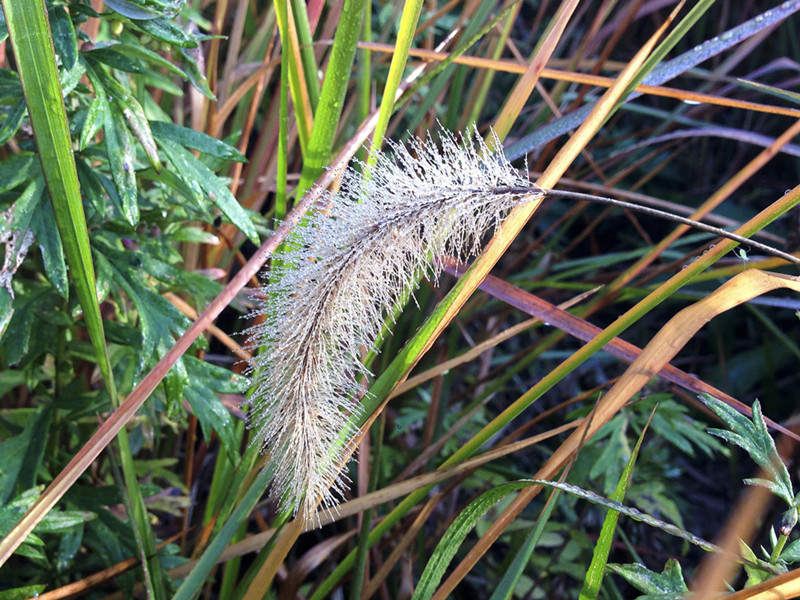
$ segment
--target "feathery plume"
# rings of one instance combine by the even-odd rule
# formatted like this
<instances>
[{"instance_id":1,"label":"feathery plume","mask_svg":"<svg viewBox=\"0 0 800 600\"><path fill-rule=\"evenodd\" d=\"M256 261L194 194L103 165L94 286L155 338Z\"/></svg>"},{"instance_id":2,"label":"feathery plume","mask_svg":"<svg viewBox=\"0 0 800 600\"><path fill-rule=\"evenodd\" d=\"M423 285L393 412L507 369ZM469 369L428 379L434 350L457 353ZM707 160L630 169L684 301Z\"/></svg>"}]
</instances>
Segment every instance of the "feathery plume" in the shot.
<instances>
[{"instance_id":1,"label":"feathery plume","mask_svg":"<svg viewBox=\"0 0 800 600\"><path fill-rule=\"evenodd\" d=\"M265 300L254 314L263 316L263 322L251 329L251 347L263 349L248 361L253 386L251 424L275 468L271 494L283 510L299 513L308 523L319 504L332 507L348 488L342 471L348 455L347 444L357 433L347 419L359 410L359 375L371 376L360 360L364 349L372 349L387 317L404 292L424 272L436 279L442 270L434 258L445 254L462 260L479 252L484 234L497 225L512 207L537 197L536 186L519 174L500 152L491 152L475 130L473 139L465 135L460 141L450 132L440 134L441 148L437 149L430 135L426 141L415 139L407 146L390 143L390 153L378 152L373 167L360 163L363 172L346 168L338 193L322 192L318 207L291 235L278 267L273 267L263 291Z\"/></svg>"}]
</instances>

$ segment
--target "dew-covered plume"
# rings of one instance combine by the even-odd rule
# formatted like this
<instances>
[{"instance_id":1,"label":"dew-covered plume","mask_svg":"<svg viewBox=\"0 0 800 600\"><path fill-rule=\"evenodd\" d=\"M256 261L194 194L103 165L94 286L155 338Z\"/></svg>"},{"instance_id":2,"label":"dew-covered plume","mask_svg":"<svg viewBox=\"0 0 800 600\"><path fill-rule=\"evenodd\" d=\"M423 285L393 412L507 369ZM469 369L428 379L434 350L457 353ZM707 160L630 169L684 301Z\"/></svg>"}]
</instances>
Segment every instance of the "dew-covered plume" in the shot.
<instances>
[{"instance_id":1,"label":"dew-covered plume","mask_svg":"<svg viewBox=\"0 0 800 600\"><path fill-rule=\"evenodd\" d=\"M318 505L333 506L348 487L342 471L350 452L347 445L358 432L347 422L358 410L362 387L357 383L358 375L371 376L359 359L373 346L390 312L408 287L414 285L422 272L435 279L441 270L434 258L448 256L463 260L478 253L486 232L497 226L512 207L537 197L536 187L514 169L501 153L490 151L476 132L460 140L448 132L440 135L440 142L416 139L406 146L390 143L388 152L377 152L373 166L360 163L345 170L338 193L322 192L316 209L295 228L262 290L264 299L256 314L264 320L251 330L251 347L259 349L248 362L253 385L251 423L275 470L271 493L282 509L300 513L304 519L312 519Z\"/></svg>"}]
</instances>

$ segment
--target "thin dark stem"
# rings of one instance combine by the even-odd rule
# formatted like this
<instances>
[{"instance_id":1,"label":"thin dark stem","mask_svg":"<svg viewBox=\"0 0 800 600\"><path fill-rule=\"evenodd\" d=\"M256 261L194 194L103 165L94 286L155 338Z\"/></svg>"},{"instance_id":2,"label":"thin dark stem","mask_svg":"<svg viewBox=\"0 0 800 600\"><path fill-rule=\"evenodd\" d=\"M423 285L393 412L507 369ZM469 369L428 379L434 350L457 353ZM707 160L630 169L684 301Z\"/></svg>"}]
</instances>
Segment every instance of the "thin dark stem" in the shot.
<instances>
[{"instance_id":1,"label":"thin dark stem","mask_svg":"<svg viewBox=\"0 0 800 600\"><path fill-rule=\"evenodd\" d=\"M495 194L514 194L541 193L549 197L584 201L608 205L631 210L644 214L683 224L748 246L796 265L800 266L800 258L781 251L773 247L710 225L683 217L664 211L628 202L605 197L582 193L558 190L546 190L534 187L529 188L523 187L499 187L494 189Z\"/></svg>"}]
</instances>

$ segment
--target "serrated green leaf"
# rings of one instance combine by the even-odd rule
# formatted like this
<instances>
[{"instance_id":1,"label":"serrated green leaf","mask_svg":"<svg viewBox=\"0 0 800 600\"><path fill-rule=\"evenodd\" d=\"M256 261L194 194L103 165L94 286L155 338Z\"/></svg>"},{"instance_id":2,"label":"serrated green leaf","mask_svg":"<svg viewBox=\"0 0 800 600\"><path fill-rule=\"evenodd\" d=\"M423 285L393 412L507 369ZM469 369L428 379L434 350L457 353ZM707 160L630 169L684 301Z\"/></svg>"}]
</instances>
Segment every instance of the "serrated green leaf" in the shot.
<instances>
[{"instance_id":1,"label":"serrated green leaf","mask_svg":"<svg viewBox=\"0 0 800 600\"><path fill-rule=\"evenodd\" d=\"M675 559L669 559L662 573L657 573L648 569L640 564L630 564L626 565L608 564L609 569L621 576L645 595L639 596L639 600L682 600L688 593L688 588L685 583L680 565Z\"/></svg>"},{"instance_id":2,"label":"serrated green leaf","mask_svg":"<svg viewBox=\"0 0 800 600\"><path fill-rule=\"evenodd\" d=\"M182 146L168 140L159 139L159 144L175 168L176 173L190 188L196 185L201 187L208 197L236 227L252 241L258 245L258 236L254 226L247 214L229 190L212 171Z\"/></svg>"},{"instance_id":3,"label":"serrated green leaf","mask_svg":"<svg viewBox=\"0 0 800 600\"><path fill-rule=\"evenodd\" d=\"M127 294L137 307L142 335L142 345L139 360L139 371L143 370L147 361L156 356L162 356L174 342L173 335L181 335L189 323L188 319L160 295L148 288L140 278L138 271L141 267L140 259L132 253L128 254L104 246L97 254L98 270L104 269L111 280Z\"/></svg>"},{"instance_id":4,"label":"serrated green leaf","mask_svg":"<svg viewBox=\"0 0 800 600\"><path fill-rule=\"evenodd\" d=\"M0 162L0 193L9 191L17 187L36 176L41 174L41 170L37 156L34 154L29 153L13 155Z\"/></svg>"},{"instance_id":5,"label":"serrated green leaf","mask_svg":"<svg viewBox=\"0 0 800 600\"><path fill-rule=\"evenodd\" d=\"M131 138L123 116L117 107L111 104L104 116L104 136L109 164L117 192L121 200L123 216L131 226L135 226L139 220L139 212L135 170L135 155Z\"/></svg>"},{"instance_id":6,"label":"serrated green leaf","mask_svg":"<svg viewBox=\"0 0 800 600\"><path fill-rule=\"evenodd\" d=\"M190 356L184 357L188 378L188 384L185 390L185 395L200 423L206 442L211 441L211 431L216 431L229 459L234 465L238 464L240 458L233 420L228 410L218 397L217 393L239 393L246 385L246 379L220 367L215 366Z\"/></svg>"},{"instance_id":7,"label":"serrated green leaf","mask_svg":"<svg viewBox=\"0 0 800 600\"><path fill-rule=\"evenodd\" d=\"M105 64L112 68L131 73L142 74L148 70L135 59L122 53L118 52L115 45L106 45L108 46L97 47L89 51L84 52L84 56Z\"/></svg>"},{"instance_id":8,"label":"serrated green leaf","mask_svg":"<svg viewBox=\"0 0 800 600\"><path fill-rule=\"evenodd\" d=\"M78 58L78 46L75 32L71 18L65 7L56 5L56 6L51 5L48 9L48 14L54 47L56 52L61 58L63 68L67 71L72 70L76 63Z\"/></svg>"},{"instance_id":9,"label":"serrated green leaf","mask_svg":"<svg viewBox=\"0 0 800 600\"><path fill-rule=\"evenodd\" d=\"M153 134L157 139L175 143L216 157L231 161L246 162L247 158L234 147L224 142L198 131L163 121L150 121L150 127Z\"/></svg>"},{"instance_id":10,"label":"serrated green leaf","mask_svg":"<svg viewBox=\"0 0 800 600\"><path fill-rule=\"evenodd\" d=\"M33 488L35 483L35 478L42 460L45 446L48 438L49 426L54 412L49 404L38 409L34 418L30 419L23 432L19 435L9 439L0 444L0 464L2 468L0 475L0 505L5 505L17 489L26 490Z\"/></svg>"},{"instance_id":11,"label":"serrated green leaf","mask_svg":"<svg viewBox=\"0 0 800 600\"><path fill-rule=\"evenodd\" d=\"M133 20L133 25L143 32L159 40L181 48L193 48L198 46L197 40L175 24L170 19L162 18L157 18L148 20Z\"/></svg>"},{"instance_id":12,"label":"serrated green leaf","mask_svg":"<svg viewBox=\"0 0 800 600\"><path fill-rule=\"evenodd\" d=\"M6 358L7 363L13 366L19 364L23 358L32 359L31 344L32 330L38 316L51 309L53 305L59 301L59 297L50 285L42 285L30 290L26 290L26 294L20 294L14 299L12 309L13 313L1 340L0 345L5 348ZM49 343L54 331L50 328L38 331L35 342Z\"/></svg>"},{"instance_id":13,"label":"serrated green leaf","mask_svg":"<svg viewBox=\"0 0 800 600\"><path fill-rule=\"evenodd\" d=\"M47 278L63 298L68 299L68 288L67 269L60 235L51 204L43 193L40 203L31 220L31 228L35 236L37 244L41 252Z\"/></svg>"},{"instance_id":14,"label":"serrated green leaf","mask_svg":"<svg viewBox=\"0 0 800 600\"><path fill-rule=\"evenodd\" d=\"M700 398L732 430L709 429L710 433L742 448L748 453L753 461L772 476L774 481L767 483L763 480L753 479L750 483L767 487L776 495L784 500L790 507L794 506L794 494L788 470L778 454L774 442L768 431L761 412L760 404L756 399L752 407L752 421L728 405L704 393Z\"/></svg>"},{"instance_id":15,"label":"serrated green leaf","mask_svg":"<svg viewBox=\"0 0 800 600\"><path fill-rule=\"evenodd\" d=\"M216 101L216 97L213 93L210 88L205 74L198 65L198 61L197 50L190 48L179 47L178 52L183 58L183 64L187 75L191 84L204 96L210 100Z\"/></svg>"},{"instance_id":16,"label":"serrated green leaf","mask_svg":"<svg viewBox=\"0 0 800 600\"><path fill-rule=\"evenodd\" d=\"M25 100L21 98L11 109L7 116L5 118L2 126L0 126L0 145L4 144L14 136L19 129L26 111L26 105Z\"/></svg>"}]
</instances>

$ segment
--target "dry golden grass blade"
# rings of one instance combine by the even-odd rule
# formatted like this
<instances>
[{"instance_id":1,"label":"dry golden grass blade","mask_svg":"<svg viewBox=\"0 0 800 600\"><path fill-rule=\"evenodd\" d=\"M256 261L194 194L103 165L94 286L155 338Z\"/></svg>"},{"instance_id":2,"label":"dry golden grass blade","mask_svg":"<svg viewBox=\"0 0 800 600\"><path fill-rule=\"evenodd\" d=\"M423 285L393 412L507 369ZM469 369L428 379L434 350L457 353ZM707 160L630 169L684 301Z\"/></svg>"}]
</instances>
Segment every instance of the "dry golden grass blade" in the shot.
<instances>
[{"instance_id":1,"label":"dry golden grass blade","mask_svg":"<svg viewBox=\"0 0 800 600\"><path fill-rule=\"evenodd\" d=\"M777 576L769 580L738 592L724 596L725 600L785 600L800 597L800 569L795 569L782 575ZM699 600L702 596L697 596Z\"/></svg>"},{"instance_id":2,"label":"dry golden grass blade","mask_svg":"<svg viewBox=\"0 0 800 600\"><path fill-rule=\"evenodd\" d=\"M791 108L746 101L668 87L642 84L636 87L635 91L650 95L677 99L682 101L728 107L757 112L800 118L800 110ZM609 87L616 79L596 75L592 75L549 68L544 68L541 72L541 78L604 87ZM527 67L511 61L464 55L454 58L453 63L468 65L476 68L523 74L527 71ZM416 48L412 48L408 54L429 61L442 61L448 57L448 53ZM387 44L361 42L359 48L383 52L391 52L393 47Z\"/></svg>"},{"instance_id":3,"label":"dry golden grass blade","mask_svg":"<svg viewBox=\"0 0 800 600\"><path fill-rule=\"evenodd\" d=\"M575 421L516 442L505 444L455 466L414 477L341 504L334 510L320 511L320 525L324 526L358 514L366 510L401 498L416 490L469 472L487 463L524 449L575 428L582 421ZM217 560L218 564L246 554L259 551L271 540L275 533L273 528L261 533L250 536L227 547ZM198 560L192 560L169 571L169 575L175 579L186 577L193 569ZM305 531L316 530L316 525L308 526L304 530L297 526L298 521L292 521L296 528L290 532L284 531L284 536L287 542ZM125 570L132 568L139 561L133 560L123 565ZM61 594L52 596L53 600L69 597ZM431 506L435 507L438 502L433 502Z\"/></svg>"},{"instance_id":4,"label":"dry golden grass blade","mask_svg":"<svg viewBox=\"0 0 800 600\"><path fill-rule=\"evenodd\" d=\"M507 99L500 113L495 121L494 130L499 140L504 140L519 115L527 102L547 63L551 58L578 3L577 0L571 0L561 5L546 36L534 50L533 57L523 75Z\"/></svg>"},{"instance_id":5,"label":"dry golden grass blade","mask_svg":"<svg viewBox=\"0 0 800 600\"><path fill-rule=\"evenodd\" d=\"M325 539L308 550L303 555L292 567L280 590L279 600L290 600L297 597L301 586L308 576L313 571L331 557L331 555L355 536L358 531L354 529L345 533Z\"/></svg>"},{"instance_id":6,"label":"dry golden grass blade","mask_svg":"<svg viewBox=\"0 0 800 600\"><path fill-rule=\"evenodd\" d=\"M664 367L703 326L714 317L753 298L775 289L786 288L800 293L800 280L794 277L755 270L748 270L731 279L707 297L681 311L668 321L608 393L599 402L588 425L577 430L560 446L533 478L540 479L553 479L587 440L615 415L660 369ZM541 488L528 488L520 493L458 566L454 572L441 586L435 597L443 597L450 592L498 537L538 493Z\"/></svg>"},{"instance_id":7,"label":"dry golden grass blade","mask_svg":"<svg viewBox=\"0 0 800 600\"><path fill-rule=\"evenodd\" d=\"M716 545L722 549L723 553L707 555L701 564L692 586L695 600L705 600L718 597L725 587L723 582L731 580L733 575L742 567L733 557L738 556L741 539L749 544L771 502L775 498L767 488L759 486L748 486L734 508L729 514L726 525L721 534L715 541ZM766 477L765 473L761 471L755 477ZM756 586L743 591L748 592L755 589ZM775 578L765 583L775 582Z\"/></svg>"}]
</instances>

